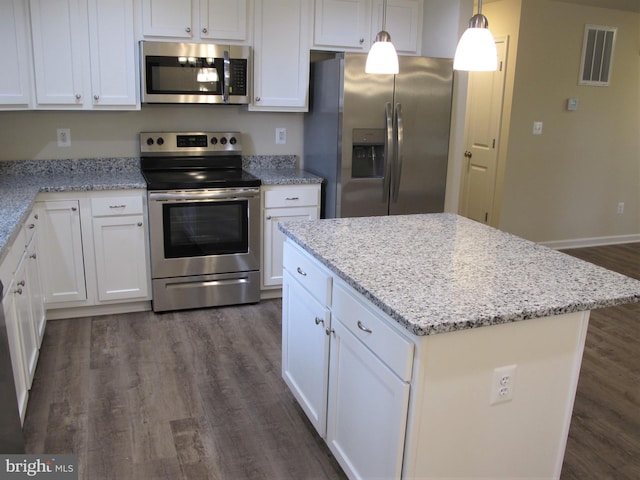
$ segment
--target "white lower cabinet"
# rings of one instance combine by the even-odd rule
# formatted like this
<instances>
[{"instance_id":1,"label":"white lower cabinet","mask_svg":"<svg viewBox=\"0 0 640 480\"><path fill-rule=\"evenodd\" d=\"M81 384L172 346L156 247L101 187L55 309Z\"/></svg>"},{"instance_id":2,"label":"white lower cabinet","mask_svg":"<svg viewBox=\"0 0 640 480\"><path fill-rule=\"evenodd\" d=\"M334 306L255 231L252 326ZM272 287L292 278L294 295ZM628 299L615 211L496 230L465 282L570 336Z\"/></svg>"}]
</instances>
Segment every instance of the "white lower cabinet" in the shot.
<instances>
[{"instance_id":1,"label":"white lower cabinet","mask_svg":"<svg viewBox=\"0 0 640 480\"><path fill-rule=\"evenodd\" d=\"M73 309L79 316L83 311L79 307L119 307L105 313L148 309L150 297L150 270L148 256L148 243L146 205L146 192L141 190L122 191L53 193L41 194L37 202L42 216L42 236L48 240L39 244L39 256L42 261L42 270L44 297L48 318L55 318L57 309L66 316L74 316L67 309Z\"/></svg>"},{"instance_id":2,"label":"white lower cabinet","mask_svg":"<svg viewBox=\"0 0 640 480\"><path fill-rule=\"evenodd\" d=\"M279 222L294 220L314 220L320 217L320 184L310 184L308 185L270 185L262 187L263 209L264 214L263 227L263 242L261 275L262 279L261 289L279 288L282 286L283 266L283 254L284 236L277 226Z\"/></svg>"},{"instance_id":3,"label":"white lower cabinet","mask_svg":"<svg viewBox=\"0 0 640 480\"><path fill-rule=\"evenodd\" d=\"M391 327L372 310L351 294L320 265L296 246L286 241L284 248L283 316L283 377L310 420L350 478L399 478L401 474L407 420L414 345Z\"/></svg>"}]
</instances>

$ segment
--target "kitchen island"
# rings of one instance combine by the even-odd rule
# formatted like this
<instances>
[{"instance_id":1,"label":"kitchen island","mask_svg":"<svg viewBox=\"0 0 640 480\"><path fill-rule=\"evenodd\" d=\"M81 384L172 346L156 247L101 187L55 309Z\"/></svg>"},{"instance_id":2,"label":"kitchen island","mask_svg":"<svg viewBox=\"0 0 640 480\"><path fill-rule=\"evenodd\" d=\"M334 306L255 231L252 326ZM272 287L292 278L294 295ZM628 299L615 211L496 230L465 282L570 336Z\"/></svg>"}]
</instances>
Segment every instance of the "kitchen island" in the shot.
<instances>
[{"instance_id":1,"label":"kitchen island","mask_svg":"<svg viewBox=\"0 0 640 480\"><path fill-rule=\"evenodd\" d=\"M640 301L640 282L450 213L293 222L279 226L286 236L283 299L283 376L301 406L350 477L429 478L456 477L515 478L559 478L591 309Z\"/></svg>"}]
</instances>

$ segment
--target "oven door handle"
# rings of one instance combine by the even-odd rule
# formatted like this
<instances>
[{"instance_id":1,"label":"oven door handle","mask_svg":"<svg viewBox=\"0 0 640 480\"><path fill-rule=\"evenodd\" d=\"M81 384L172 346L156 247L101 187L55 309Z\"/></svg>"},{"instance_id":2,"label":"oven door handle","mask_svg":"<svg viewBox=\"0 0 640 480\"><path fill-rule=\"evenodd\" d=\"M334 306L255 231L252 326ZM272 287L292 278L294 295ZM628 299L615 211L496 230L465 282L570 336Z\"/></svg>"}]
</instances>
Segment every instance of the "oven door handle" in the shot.
<instances>
[{"instance_id":1,"label":"oven door handle","mask_svg":"<svg viewBox=\"0 0 640 480\"><path fill-rule=\"evenodd\" d=\"M254 198L259 195L259 189L241 189L237 190L216 192L209 191L205 192L173 193L159 193L149 192L149 201L212 201L235 200L242 200Z\"/></svg>"}]
</instances>

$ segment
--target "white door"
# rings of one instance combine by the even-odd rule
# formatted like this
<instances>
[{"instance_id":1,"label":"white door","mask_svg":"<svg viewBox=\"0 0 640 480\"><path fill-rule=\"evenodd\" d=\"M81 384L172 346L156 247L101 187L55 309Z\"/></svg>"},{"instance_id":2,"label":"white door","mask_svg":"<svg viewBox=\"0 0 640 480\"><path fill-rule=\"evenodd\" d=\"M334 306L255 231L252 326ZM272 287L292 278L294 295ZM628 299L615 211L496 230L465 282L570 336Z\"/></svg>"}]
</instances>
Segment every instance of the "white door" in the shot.
<instances>
[{"instance_id":1,"label":"white door","mask_svg":"<svg viewBox=\"0 0 640 480\"><path fill-rule=\"evenodd\" d=\"M98 297L99 301L122 300L134 298L146 298L148 294L148 285L147 264L145 260L147 256L145 237L144 220L142 215L126 216L100 217L93 219L93 232L95 251Z\"/></svg>"},{"instance_id":2,"label":"white door","mask_svg":"<svg viewBox=\"0 0 640 480\"><path fill-rule=\"evenodd\" d=\"M142 0L142 9L143 31L144 36L169 37L176 37L186 39L191 39L194 35L194 27L192 19L192 0Z\"/></svg>"},{"instance_id":3,"label":"white door","mask_svg":"<svg viewBox=\"0 0 640 480\"><path fill-rule=\"evenodd\" d=\"M41 262L42 283L45 299L47 305L71 301L86 300L87 297L85 279L79 201L75 200L61 200L40 202L41 223L39 227L39 236L42 240L38 244L39 255Z\"/></svg>"},{"instance_id":4,"label":"white door","mask_svg":"<svg viewBox=\"0 0 640 480\"><path fill-rule=\"evenodd\" d=\"M254 88L253 101L249 108L250 110L279 111L308 111L309 59L309 30L311 22L311 0L255 0L254 29L255 34L254 45Z\"/></svg>"},{"instance_id":5,"label":"white door","mask_svg":"<svg viewBox=\"0 0 640 480\"><path fill-rule=\"evenodd\" d=\"M285 271L283 284L282 367L282 376L311 422L321 436L324 437L326 429L326 413L329 349L329 336L325 333L330 324L330 312L314 298Z\"/></svg>"},{"instance_id":6,"label":"white door","mask_svg":"<svg viewBox=\"0 0 640 480\"><path fill-rule=\"evenodd\" d=\"M349 478L400 478L402 463L410 386L398 377L334 316L332 323L327 424L327 444Z\"/></svg>"},{"instance_id":7,"label":"white door","mask_svg":"<svg viewBox=\"0 0 640 480\"><path fill-rule=\"evenodd\" d=\"M30 104L31 98L31 83L29 66L31 62L30 51L28 40L28 31L26 5L22 0L10 0L0 2L0 56L3 60L4 65L0 79L0 106L4 105L27 108Z\"/></svg>"},{"instance_id":8,"label":"white door","mask_svg":"<svg viewBox=\"0 0 640 480\"><path fill-rule=\"evenodd\" d=\"M495 72L470 72L469 79L465 141L465 163L463 169L460 210L461 215L486 224L496 224L498 220L493 218L493 208L497 167L499 137L503 99L507 44L506 39L496 41L499 60L499 69Z\"/></svg>"},{"instance_id":9,"label":"white door","mask_svg":"<svg viewBox=\"0 0 640 480\"><path fill-rule=\"evenodd\" d=\"M278 222L294 220L314 220L318 218L318 207L300 207L298 208L288 208L266 209L264 214L266 215L263 227L264 242L262 279L263 277L263 287L271 287L282 285L283 265L283 248L285 237L283 233L277 228Z\"/></svg>"}]
</instances>

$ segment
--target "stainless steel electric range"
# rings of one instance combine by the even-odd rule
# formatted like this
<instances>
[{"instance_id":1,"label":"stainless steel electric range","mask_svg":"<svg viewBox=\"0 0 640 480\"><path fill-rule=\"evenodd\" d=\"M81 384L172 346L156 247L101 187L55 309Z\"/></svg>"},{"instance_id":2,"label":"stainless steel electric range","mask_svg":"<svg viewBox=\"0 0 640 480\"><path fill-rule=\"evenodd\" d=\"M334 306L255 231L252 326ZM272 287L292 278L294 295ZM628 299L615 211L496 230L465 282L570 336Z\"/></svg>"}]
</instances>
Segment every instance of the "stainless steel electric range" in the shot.
<instances>
[{"instance_id":1,"label":"stainless steel electric range","mask_svg":"<svg viewBox=\"0 0 640 480\"><path fill-rule=\"evenodd\" d=\"M147 183L149 212L153 308L155 312L257 302L260 296L260 179L242 170L241 137L240 132L144 132L140 134L141 169Z\"/></svg>"}]
</instances>

